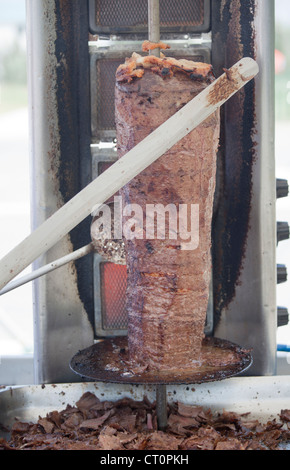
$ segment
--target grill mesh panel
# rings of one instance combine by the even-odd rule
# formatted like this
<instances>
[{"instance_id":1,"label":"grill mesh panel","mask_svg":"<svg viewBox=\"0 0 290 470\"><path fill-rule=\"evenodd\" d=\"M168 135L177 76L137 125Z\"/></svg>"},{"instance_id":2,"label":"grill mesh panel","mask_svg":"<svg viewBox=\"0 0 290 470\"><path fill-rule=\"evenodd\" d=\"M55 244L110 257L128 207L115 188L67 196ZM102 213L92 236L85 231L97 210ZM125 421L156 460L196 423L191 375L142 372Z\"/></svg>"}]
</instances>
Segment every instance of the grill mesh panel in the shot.
<instances>
[{"instance_id":1,"label":"grill mesh panel","mask_svg":"<svg viewBox=\"0 0 290 470\"><path fill-rule=\"evenodd\" d=\"M127 273L126 266L109 263L100 263L101 279L102 309L103 329L127 329L127 315L125 307L126 295Z\"/></svg>"},{"instance_id":2,"label":"grill mesh panel","mask_svg":"<svg viewBox=\"0 0 290 470\"><path fill-rule=\"evenodd\" d=\"M115 128L115 106L114 102L115 86L115 75L117 67L124 62L125 58L119 59L99 59L96 64L97 70L97 87L98 89L96 95L96 108L97 126L98 130L110 130Z\"/></svg>"},{"instance_id":3,"label":"grill mesh panel","mask_svg":"<svg viewBox=\"0 0 290 470\"><path fill-rule=\"evenodd\" d=\"M103 28L112 28L116 27L127 28L137 28L146 31L148 26L148 0L95 0L95 17L96 27ZM160 26L167 29L171 27L198 26L202 25L204 21L204 0L160 0Z\"/></svg>"}]
</instances>

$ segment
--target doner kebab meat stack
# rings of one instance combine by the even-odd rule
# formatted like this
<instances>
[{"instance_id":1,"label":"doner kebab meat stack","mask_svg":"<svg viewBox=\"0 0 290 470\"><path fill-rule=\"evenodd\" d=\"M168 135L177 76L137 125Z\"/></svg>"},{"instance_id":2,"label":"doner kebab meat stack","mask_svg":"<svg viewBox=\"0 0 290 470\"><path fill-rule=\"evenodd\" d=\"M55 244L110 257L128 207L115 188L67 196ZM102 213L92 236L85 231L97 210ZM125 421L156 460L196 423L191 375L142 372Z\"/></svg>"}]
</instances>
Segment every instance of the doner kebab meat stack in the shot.
<instances>
[{"instance_id":1,"label":"doner kebab meat stack","mask_svg":"<svg viewBox=\"0 0 290 470\"><path fill-rule=\"evenodd\" d=\"M216 172L216 156L218 147L220 125L218 110L125 186L121 191L123 205L138 204L146 215L146 205L175 205L177 212L180 205L187 205L187 221L190 231L191 205L199 205L199 235L198 246L191 250L179 232L175 237L169 235L169 219L167 219L165 238L147 239L145 225L143 238L125 238L127 273L126 307L128 315L128 345L130 361L138 366L153 370L177 370L191 368L199 359L203 337L208 302L211 273L211 231ZM120 158L185 105L215 80L211 64L180 60L164 56L156 57L152 55L142 56L134 52L131 57L118 67L116 74L115 107L118 158ZM144 42L143 51L155 48L156 44ZM158 44L159 48L168 48L163 44Z\"/></svg>"}]
</instances>

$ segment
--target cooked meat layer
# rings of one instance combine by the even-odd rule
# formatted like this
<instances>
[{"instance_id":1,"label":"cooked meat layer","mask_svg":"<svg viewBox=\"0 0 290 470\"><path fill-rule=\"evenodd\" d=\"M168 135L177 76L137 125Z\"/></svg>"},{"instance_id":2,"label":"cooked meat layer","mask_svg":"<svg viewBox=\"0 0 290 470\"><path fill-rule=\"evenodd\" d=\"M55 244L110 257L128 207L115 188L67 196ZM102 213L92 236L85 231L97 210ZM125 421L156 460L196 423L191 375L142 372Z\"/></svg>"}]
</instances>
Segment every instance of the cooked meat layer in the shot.
<instances>
[{"instance_id":1,"label":"cooked meat layer","mask_svg":"<svg viewBox=\"0 0 290 470\"><path fill-rule=\"evenodd\" d=\"M137 238L125 239L126 261L128 269L127 290L128 340L130 355L133 362L145 365L153 369L175 369L191 367L193 361L198 361L204 329L208 301L211 272L211 233L213 198L215 189L216 159L219 137L219 115L217 111L135 178L121 190L124 205L135 204L142 208L142 213L148 215L148 205L155 208L159 203L161 210L169 206L175 208L178 219L186 206L186 216L184 222L189 233L186 241L179 222L177 228L171 225L170 218L165 218L165 236L162 240L155 231L153 239L147 236L143 219L135 227ZM208 85L212 66L196 64L196 71L202 79L197 80L187 72L183 61L174 64L174 73L170 74L166 68L154 67L155 56L140 59L139 66L143 66L146 59L152 65L148 68L136 68L137 60L133 61L137 78L125 79L125 66L117 71L116 95L115 101L118 157L120 158L180 109ZM191 219L191 206L198 208L198 218ZM194 238L197 234L198 242Z\"/></svg>"}]
</instances>

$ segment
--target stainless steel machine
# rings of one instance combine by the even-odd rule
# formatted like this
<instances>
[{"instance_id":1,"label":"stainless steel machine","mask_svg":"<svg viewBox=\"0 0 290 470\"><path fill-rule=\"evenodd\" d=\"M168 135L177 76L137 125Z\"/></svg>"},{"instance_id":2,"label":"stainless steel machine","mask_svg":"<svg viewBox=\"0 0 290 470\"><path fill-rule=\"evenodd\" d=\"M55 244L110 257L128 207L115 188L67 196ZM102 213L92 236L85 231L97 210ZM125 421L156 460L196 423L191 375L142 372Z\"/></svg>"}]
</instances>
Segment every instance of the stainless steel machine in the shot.
<instances>
[{"instance_id":1,"label":"stainless steel machine","mask_svg":"<svg viewBox=\"0 0 290 470\"><path fill-rule=\"evenodd\" d=\"M205 330L207 336L221 338L252 349L253 363L245 374L255 376L272 376L276 370L276 328L288 322L288 309L278 311L276 303L276 283L286 280L284 268L276 266L276 244L289 236L289 226L276 222L275 206L277 198L288 194L286 181L276 180L274 146L274 0L184 0L177 2L160 0L160 38L171 45L171 55L212 63L217 76L244 56L255 58L260 66L260 75L223 106L217 182L212 232L213 248L212 286ZM148 36L147 0L88 0L29 0L27 4L31 130L31 152L33 164L32 212L34 229L117 159L114 122L114 76L117 66L134 51L141 50L141 44ZM68 366L77 351L89 347L97 338L125 336L127 327L124 305L126 282L126 266L106 262L98 253L94 253L34 281L35 335L35 383L75 382L81 379ZM35 262L35 269L90 242L90 216L74 229L60 242Z\"/></svg>"}]
</instances>

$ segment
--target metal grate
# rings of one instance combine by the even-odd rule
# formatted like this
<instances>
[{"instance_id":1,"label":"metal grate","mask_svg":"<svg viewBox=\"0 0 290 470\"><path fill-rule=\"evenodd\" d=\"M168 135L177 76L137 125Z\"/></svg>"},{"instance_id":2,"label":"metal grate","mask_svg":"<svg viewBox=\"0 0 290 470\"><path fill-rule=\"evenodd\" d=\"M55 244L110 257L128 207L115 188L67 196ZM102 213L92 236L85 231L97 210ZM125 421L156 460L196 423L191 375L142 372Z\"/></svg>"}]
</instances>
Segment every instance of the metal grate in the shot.
<instances>
[{"instance_id":1,"label":"metal grate","mask_svg":"<svg viewBox=\"0 0 290 470\"><path fill-rule=\"evenodd\" d=\"M97 93L96 100L97 98L96 106L97 128L100 130L110 130L115 128L115 107L114 103L115 85L115 76L117 68L125 59L125 57L121 59L101 59L97 61L96 66L97 88L102 92Z\"/></svg>"},{"instance_id":2,"label":"metal grate","mask_svg":"<svg viewBox=\"0 0 290 470\"><path fill-rule=\"evenodd\" d=\"M93 34L131 34L146 33L148 30L148 0L90 0L90 16L91 30ZM209 0L160 0L160 22L161 32L173 33L178 32L195 32L208 31L210 20L210 9Z\"/></svg>"},{"instance_id":3,"label":"metal grate","mask_svg":"<svg viewBox=\"0 0 290 470\"><path fill-rule=\"evenodd\" d=\"M126 295L127 274L127 270L126 266L113 264L114 263L100 263L101 285L102 309L102 316L103 328L104 330L119 329L127 329L127 315L125 307Z\"/></svg>"}]
</instances>

